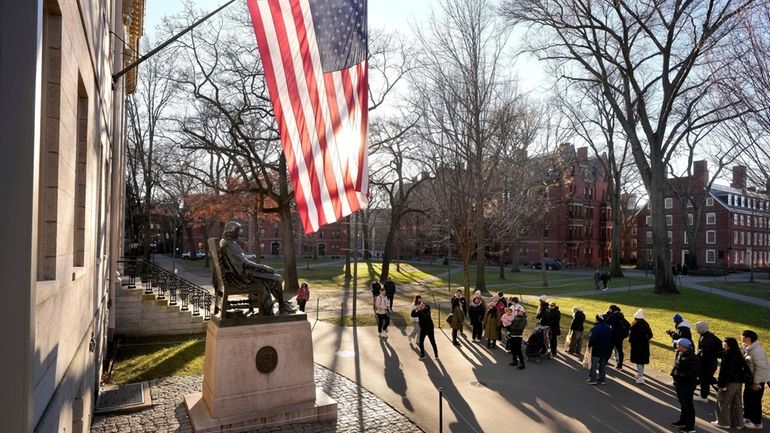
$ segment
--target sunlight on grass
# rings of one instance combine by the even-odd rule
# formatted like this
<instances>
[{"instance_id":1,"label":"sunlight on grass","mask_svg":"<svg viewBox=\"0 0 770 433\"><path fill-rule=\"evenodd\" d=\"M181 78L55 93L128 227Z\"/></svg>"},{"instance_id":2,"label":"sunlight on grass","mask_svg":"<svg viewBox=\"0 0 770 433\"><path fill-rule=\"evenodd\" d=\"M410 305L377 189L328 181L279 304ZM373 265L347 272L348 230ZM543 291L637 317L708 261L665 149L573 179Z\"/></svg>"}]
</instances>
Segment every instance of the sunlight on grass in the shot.
<instances>
[{"instance_id":1,"label":"sunlight on grass","mask_svg":"<svg viewBox=\"0 0 770 433\"><path fill-rule=\"evenodd\" d=\"M192 335L134 338L123 340L117 350L115 361L111 378L111 382L115 384L131 383L156 378L175 375L202 374L205 343L205 334L200 334Z\"/></svg>"}]
</instances>

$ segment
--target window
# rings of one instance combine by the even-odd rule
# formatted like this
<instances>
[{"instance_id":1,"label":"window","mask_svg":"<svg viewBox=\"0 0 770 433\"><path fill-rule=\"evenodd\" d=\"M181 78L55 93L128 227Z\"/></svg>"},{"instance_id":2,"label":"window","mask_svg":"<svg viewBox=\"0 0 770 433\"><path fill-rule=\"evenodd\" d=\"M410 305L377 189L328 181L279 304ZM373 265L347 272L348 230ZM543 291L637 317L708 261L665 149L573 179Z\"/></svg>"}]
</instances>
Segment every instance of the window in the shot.
<instances>
[{"instance_id":1,"label":"window","mask_svg":"<svg viewBox=\"0 0 770 433\"><path fill-rule=\"evenodd\" d=\"M693 226L694 224L694 218L693 214L689 213L688 214L688 226Z\"/></svg>"},{"instance_id":2,"label":"window","mask_svg":"<svg viewBox=\"0 0 770 433\"><path fill-rule=\"evenodd\" d=\"M728 199L728 204L729 206L733 206L734 204L734 196L731 194L729 194Z\"/></svg>"},{"instance_id":3,"label":"window","mask_svg":"<svg viewBox=\"0 0 770 433\"><path fill-rule=\"evenodd\" d=\"M687 231L684 231L683 234L683 242L685 245L688 244L688 238Z\"/></svg>"},{"instance_id":4,"label":"window","mask_svg":"<svg viewBox=\"0 0 770 433\"><path fill-rule=\"evenodd\" d=\"M715 250L706 250L706 263L712 263L710 264L716 263L716 254Z\"/></svg>"},{"instance_id":5,"label":"window","mask_svg":"<svg viewBox=\"0 0 770 433\"><path fill-rule=\"evenodd\" d=\"M632 248L637 248L637 240L635 239L630 240L632 241Z\"/></svg>"},{"instance_id":6,"label":"window","mask_svg":"<svg viewBox=\"0 0 770 433\"><path fill-rule=\"evenodd\" d=\"M652 233L651 231L647 231L646 234L646 243L651 244L652 242Z\"/></svg>"},{"instance_id":7,"label":"window","mask_svg":"<svg viewBox=\"0 0 770 433\"><path fill-rule=\"evenodd\" d=\"M734 213L733 216L733 225L737 226L739 222L739 219L738 214Z\"/></svg>"},{"instance_id":8,"label":"window","mask_svg":"<svg viewBox=\"0 0 770 433\"><path fill-rule=\"evenodd\" d=\"M708 207L712 207L714 204L714 198L712 197L710 197L706 199L706 206Z\"/></svg>"},{"instance_id":9,"label":"window","mask_svg":"<svg viewBox=\"0 0 770 433\"><path fill-rule=\"evenodd\" d=\"M740 239L739 244L742 245L745 243L745 232L740 232Z\"/></svg>"},{"instance_id":10,"label":"window","mask_svg":"<svg viewBox=\"0 0 770 433\"><path fill-rule=\"evenodd\" d=\"M740 232L736 231L734 233L734 238L733 242L734 244L738 244L739 238L739 233Z\"/></svg>"},{"instance_id":11,"label":"window","mask_svg":"<svg viewBox=\"0 0 770 433\"><path fill-rule=\"evenodd\" d=\"M74 189L75 193L74 208L75 223L74 238L74 247L73 266L78 267L84 266L85 249L86 219L86 190L87 168L87 157L89 146L88 121L89 101L87 92L80 76L78 82L78 89L76 129L76 151L75 182Z\"/></svg>"},{"instance_id":12,"label":"window","mask_svg":"<svg viewBox=\"0 0 770 433\"><path fill-rule=\"evenodd\" d=\"M667 231L667 234L668 242L671 243L673 242L673 232L671 231Z\"/></svg>"},{"instance_id":13,"label":"window","mask_svg":"<svg viewBox=\"0 0 770 433\"><path fill-rule=\"evenodd\" d=\"M672 209L673 207L673 198L665 198L664 203L664 208L667 209Z\"/></svg>"},{"instance_id":14,"label":"window","mask_svg":"<svg viewBox=\"0 0 770 433\"><path fill-rule=\"evenodd\" d=\"M714 230L709 230L707 231L706 232L706 243L709 244L716 244L716 231Z\"/></svg>"},{"instance_id":15,"label":"window","mask_svg":"<svg viewBox=\"0 0 770 433\"><path fill-rule=\"evenodd\" d=\"M645 225L650 226L651 226L651 216L649 215L645 217Z\"/></svg>"},{"instance_id":16,"label":"window","mask_svg":"<svg viewBox=\"0 0 770 433\"><path fill-rule=\"evenodd\" d=\"M706 214L706 224L708 225L712 225L716 224L716 213L712 212Z\"/></svg>"},{"instance_id":17,"label":"window","mask_svg":"<svg viewBox=\"0 0 770 433\"><path fill-rule=\"evenodd\" d=\"M637 235L638 231L636 226L635 226L633 227L632 228L632 235L635 236Z\"/></svg>"},{"instance_id":18,"label":"window","mask_svg":"<svg viewBox=\"0 0 770 433\"><path fill-rule=\"evenodd\" d=\"M745 217L742 213L739 217L739 224L740 226L744 226L745 224Z\"/></svg>"},{"instance_id":19,"label":"window","mask_svg":"<svg viewBox=\"0 0 770 433\"><path fill-rule=\"evenodd\" d=\"M667 215L665 216L666 220L666 226L672 226L673 224L673 216L671 215Z\"/></svg>"}]
</instances>

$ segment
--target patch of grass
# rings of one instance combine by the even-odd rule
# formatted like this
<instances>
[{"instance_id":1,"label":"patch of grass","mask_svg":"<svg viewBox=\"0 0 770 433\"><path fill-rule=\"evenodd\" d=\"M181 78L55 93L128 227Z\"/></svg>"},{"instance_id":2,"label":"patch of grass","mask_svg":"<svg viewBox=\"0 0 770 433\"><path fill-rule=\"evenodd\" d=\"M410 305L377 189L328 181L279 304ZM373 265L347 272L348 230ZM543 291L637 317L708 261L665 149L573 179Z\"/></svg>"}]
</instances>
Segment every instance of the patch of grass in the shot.
<instances>
[{"instance_id":1,"label":"patch of grass","mask_svg":"<svg viewBox=\"0 0 770 433\"><path fill-rule=\"evenodd\" d=\"M205 334L133 338L122 339L117 349L111 380L112 384L119 384L132 383L167 376L193 374L202 374L205 345Z\"/></svg>"},{"instance_id":2,"label":"patch of grass","mask_svg":"<svg viewBox=\"0 0 770 433\"><path fill-rule=\"evenodd\" d=\"M659 371L667 372L671 369L675 355L671 340L665 331L674 327L672 316L679 311L692 325L692 329L697 344L697 335L694 328L695 322L702 320L707 322L711 331L723 339L730 336L739 338L742 331L746 329L752 329L757 332L766 347L770 344L770 315L766 309L727 299L717 296L710 296L688 288L681 288L681 295L656 295L650 290L640 290L628 292L604 294L600 296L552 298L561 308L562 315L560 340L562 345L569 326L572 305L582 307L587 316L584 343L584 347L587 342L587 335L596 314L606 312L610 304L619 305L628 321L632 322L634 313L640 308L644 309L645 318L649 323L655 336L651 342L651 367ZM528 308L530 323L534 320L534 312L537 306L531 303ZM764 411L770 414L770 402L765 398ZM630 353L630 348L626 339L625 355L627 360Z\"/></svg>"},{"instance_id":3,"label":"patch of grass","mask_svg":"<svg viewBox=\"0 0 770 433\"><path fill-rule=\"evenodd\" d=\"M768 298L770 295L770 284L758 282L716 281L701 282L701 284L706 286L729 291L740 294L762 298Z\"/></svg>"}]
</instances>

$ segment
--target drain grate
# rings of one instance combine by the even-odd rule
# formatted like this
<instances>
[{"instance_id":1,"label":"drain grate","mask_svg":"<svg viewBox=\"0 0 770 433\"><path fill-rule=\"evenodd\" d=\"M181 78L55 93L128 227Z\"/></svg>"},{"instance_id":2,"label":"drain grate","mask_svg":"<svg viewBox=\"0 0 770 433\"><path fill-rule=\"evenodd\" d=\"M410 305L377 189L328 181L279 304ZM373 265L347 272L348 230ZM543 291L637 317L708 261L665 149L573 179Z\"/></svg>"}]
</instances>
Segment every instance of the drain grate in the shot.
<instances>
[{"instance_id":1,"label":"drain grate","mask_svg":"<svg viewBox=\"0 0 770 433\"><path fill-rule=\"evenodd\" d=\"M95 413L104 413L135 409L150 406L151 404L149 393L149 388L147 382L101 388L96 404Z\"/></svg>"}]
</instances>

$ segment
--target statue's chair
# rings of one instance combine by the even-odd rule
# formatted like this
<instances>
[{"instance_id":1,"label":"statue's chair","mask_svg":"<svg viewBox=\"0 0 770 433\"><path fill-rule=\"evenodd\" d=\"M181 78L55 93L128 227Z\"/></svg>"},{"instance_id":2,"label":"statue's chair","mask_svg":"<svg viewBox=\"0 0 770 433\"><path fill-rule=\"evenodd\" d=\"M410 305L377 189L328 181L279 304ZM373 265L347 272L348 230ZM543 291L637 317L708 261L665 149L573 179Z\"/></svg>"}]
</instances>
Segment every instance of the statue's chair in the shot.
<instances>
[{"instance_id":1,"label":"statue's chair","mask_svg":"<svg viewBox=\"0 0 770 433\"><path fill-rule=\"evenodd\" d=\"M273 315L273 302L269 289L265 285L270 281L252 283L247 285L238 282L239 278L233 269L231 269L228 261L222 259L219 243L216 238L209 238L208 244L212 260L212 276L215 293L215 304L214 315L219 314L224 319L228 310L235 308L238 302L229 300L230 295L248 295L248 311L253 314L255 305L259 307L259 313L263 315Z\"/></svg>"}]
</instances>

